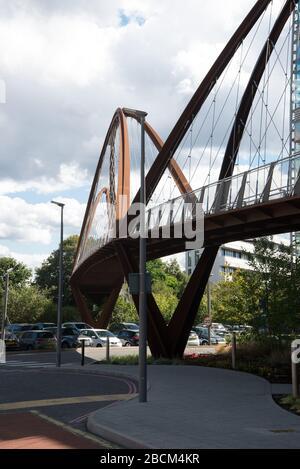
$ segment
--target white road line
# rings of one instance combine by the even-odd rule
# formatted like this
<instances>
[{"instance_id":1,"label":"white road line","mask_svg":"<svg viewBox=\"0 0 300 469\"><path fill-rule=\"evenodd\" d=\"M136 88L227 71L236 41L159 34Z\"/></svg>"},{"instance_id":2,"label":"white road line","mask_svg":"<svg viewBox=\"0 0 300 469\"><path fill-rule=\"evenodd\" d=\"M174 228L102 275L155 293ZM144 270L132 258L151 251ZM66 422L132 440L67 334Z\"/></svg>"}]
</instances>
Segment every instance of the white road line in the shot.
<instances>
[{"instance_id":1,"label":"white road line","mask_svg":"<svg viewBox=\"0 0 300 469\"><path fill-rule=\"evenodd\" d=\"M43 367L55 367L55 364L46 362L47 363L33 362L13 361L9 361L2 365L4 367L24 367L28 368Z\"/></svg>"}]
</instances>

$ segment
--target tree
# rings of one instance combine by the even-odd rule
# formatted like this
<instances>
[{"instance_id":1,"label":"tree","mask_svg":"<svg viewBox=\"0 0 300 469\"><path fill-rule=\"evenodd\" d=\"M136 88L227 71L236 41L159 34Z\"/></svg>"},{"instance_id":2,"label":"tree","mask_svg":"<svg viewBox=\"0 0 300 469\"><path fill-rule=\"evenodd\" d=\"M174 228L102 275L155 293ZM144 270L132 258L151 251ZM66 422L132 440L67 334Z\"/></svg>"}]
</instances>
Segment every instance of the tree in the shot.
<instances>
[{"instance_id":1,"label":"tree","mask_svg":"<svg viewBox=\"0 0 300 469\"><path fill-rule=\"evenodd\" d=\"M283 244L278 245L273 242L271 238L262 238L254 242L254 253L247 253L249 258L249 262L260 286L260 311L264 324L271 333L289 332L300 328L300 300L299 296L300 282L300 264L299 259L295 256L291 247Z\"/></svg>"},{"instance_id":2,"label":"tree","mask_svg":"<svg viewBox=\"0 0 300 469\"><path fill-rule=\"evenodd\" d=\"M135 307L133 303L133 302L127 300L123 297L121 295L118 299L116 304L114 310L112 318L112 322L116 323L127 322L138 322L138 315Z\"/></svg>"},{"instance_id":3,"label":"tree","mask_svg":"<svg viewBox=\"0 0 300 469\"><path fill-rule=\"evenodd\" d=\"M9 289L8 314L8 318L11 323L25 322L32 323L39 321L46 312L49 307L50 309L52 302L47 293L47 292L39 290L36 286L30 285L25 285L21 287L14 287Z\"/></svg>"},{"instance_id":4,"label":"tree","mask_svg":"<svg viewBox=\"0 0 300 469\"><path fill-rule=\"evenodd\" d=\"M166 321L169 322L174 312L179 300L180 294L184 287L187 281L187 276L182 272L178 263L176 260L165 263L160 259L147 262L147 270L150 272L152 281L152 292L163 315ZM138 315L127 286L124 286L114 309L112 320L114 322L134 322L138 321Z\"/></svg>"},{"instance_id":5,"label":"tree","mask_svg":"<svg viewBox=\"0 0 300 469\"><path fill-rule=\"evenodd\" d=\"M58 292L59 266L59 248L51 253L49 257L44 261L41 267L36 270L35 284L41 289L48 289L54 302L57 302ZM63 291L63 306L74 306L74 301L70 285L70 279L72 272L79 238L76 234L63 241L63 249L64 253L63 262L64 268Z\"/></svg>"},{"instance_id":6,"label":"tree","mask_svg":"<svg viewBox=\"0 0 300 469\"><path fill-rule=\"evenodd\" d=\"M230 279L226 277L212 288L212 305L213 321L218 322L232 324L243 324L256 325L259 312L259 300L261 292L261 285L256 275L252 272L242 271L239 270L234 272Z\"/></svg>"},{"instance_id":7,"label":"tree","mask_svg":"<svg viewBox=\"0 0 300 469\"><path fill-rule=\"evenodd\" d=\"M29 282L32 274L31 270L24 264L10 257L0 257L0 287L2 291L4 287L4 280L3 278L6 272L10 269L12 270L9 275L10 286L14 286L16 287L24 285Z\"/></svg>"}]
</instances>

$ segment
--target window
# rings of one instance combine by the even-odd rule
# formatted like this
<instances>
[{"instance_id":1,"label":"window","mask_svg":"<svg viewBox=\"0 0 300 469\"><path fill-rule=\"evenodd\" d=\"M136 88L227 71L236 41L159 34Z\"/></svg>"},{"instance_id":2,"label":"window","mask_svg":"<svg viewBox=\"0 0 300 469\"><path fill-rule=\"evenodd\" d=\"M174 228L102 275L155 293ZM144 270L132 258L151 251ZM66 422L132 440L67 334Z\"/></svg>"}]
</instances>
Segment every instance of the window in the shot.
<instances>
[{"instance_id":1,"label":"window","mask_svg":"<svg viewBox=\"0 0 300 469\"><path fill-rule=\"evenodd\" d=\"M228 266L222 266L221 269L221 273L227 275L231 275L235 273L238 269Z\"/></svg>"},{"instance_id":2,"label":"window","mask_svg":"<svg viewBox=\"0 0 300 469\"><path fill-rule=\"evenodd\" d=\"M229 257L238 259L242 259L243 257L242 252L229 249L222 248L222 255L225 257Z\"/></svg>"},{"instance_id":3,"label":"window","mask_svg":"<svg viewBox=\"0 0 300 469\"><path fill-rule=\"evenodd\" d=\"M53 334L50 332L44 332L37 335L40 337L43 338L53 338Z\"/></svg>"}]
</instances>

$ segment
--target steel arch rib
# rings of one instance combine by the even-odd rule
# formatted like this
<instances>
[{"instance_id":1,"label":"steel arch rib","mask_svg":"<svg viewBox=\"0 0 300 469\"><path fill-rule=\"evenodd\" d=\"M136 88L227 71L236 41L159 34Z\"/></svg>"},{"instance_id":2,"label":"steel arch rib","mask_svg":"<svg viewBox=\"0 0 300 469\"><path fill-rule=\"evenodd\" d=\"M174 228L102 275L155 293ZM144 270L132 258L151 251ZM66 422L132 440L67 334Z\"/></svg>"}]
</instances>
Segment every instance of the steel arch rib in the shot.
<instances>
[{"instance_id":1,"label":"steel arch rib","mask_svg":"<svg viewBox=\"0 0 300 469\"><path fill-rule=\"evenodd\" d=\"M120 147L121 153L119 171L121 168L122 180L122 185L118 186L118 191L121 191L123 186L127 192L130 191L130 181L128 181L128 174L130 178L130 158L128 142L128 130L126 120L123 112L121 108L118 108L113 117L106 136L100 155L94 178L90 193L86 210L80 234L79 238L77 251L75 257L74 268L76 266L80 249L82 248L82 244L85 240L86 236L85 237L86 230L94 203L93 199L95 194L98 180L101 170L107 147L109 143L116 125L120 122L121 128L121 138ZM128 166L129 168L129 174L128 171Z\"/></svg>"},{"instance_id":2,"label":"steel arch rib","mask_svg":"<svg viewBox=\"0 0 300 469\"><path fill-rule=\"evenodd\" d=\"M190 185L176 161L172 158L169 163L169 169L172 176L179 190L182 195L194 192ZM159 135L150 124L146 120L145 125L145 131L158 151L161 152L164 145L163 141ZM139 120L134 113L130 113L126 110L123 109L124 114L129 117L133 118L139 122Z\"/></svg>"},{"instance_id":3,"label":"steel arch rib","mask_svg":"<svg viewBox=\"0 0 300 469\"><path fill-rule=\"evenodd\" d=\"M272 53L285 25L299 0L287 0L276 21L254 68L249 81L242 98L239 108L227 145L219 178L221 180L232 175L240 145L248 118L261 80ZM205 248L202 255L186 289L170 322L169 327L169 332L172 337L175 356L183 353L190 329L191 329L195 319L199 305L203 296L207 282L211 273L220 246ZM188 309L189 313L185 313Z\"/></svg>"}]
</instances>

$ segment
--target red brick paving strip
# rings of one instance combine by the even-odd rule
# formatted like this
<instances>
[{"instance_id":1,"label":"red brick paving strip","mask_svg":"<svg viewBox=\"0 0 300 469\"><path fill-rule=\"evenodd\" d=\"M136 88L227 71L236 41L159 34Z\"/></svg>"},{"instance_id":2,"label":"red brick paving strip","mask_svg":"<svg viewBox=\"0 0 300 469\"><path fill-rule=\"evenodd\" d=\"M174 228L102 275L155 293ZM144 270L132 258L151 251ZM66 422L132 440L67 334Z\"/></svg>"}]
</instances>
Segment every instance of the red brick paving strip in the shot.
<instances>
[{"instance_id":1,"label":"red brick paving strip","mask_svg":"<svg viewBox=\"0 0 300 469\"><path fill-rule=\"evenodd\" d=\"M0 414L0 449L98 449L103 447L99 444L83 437L74 434L64 428L47 421L40 417L31 413L16 413L12 414Z\"/></svg>"}]
</instances>

